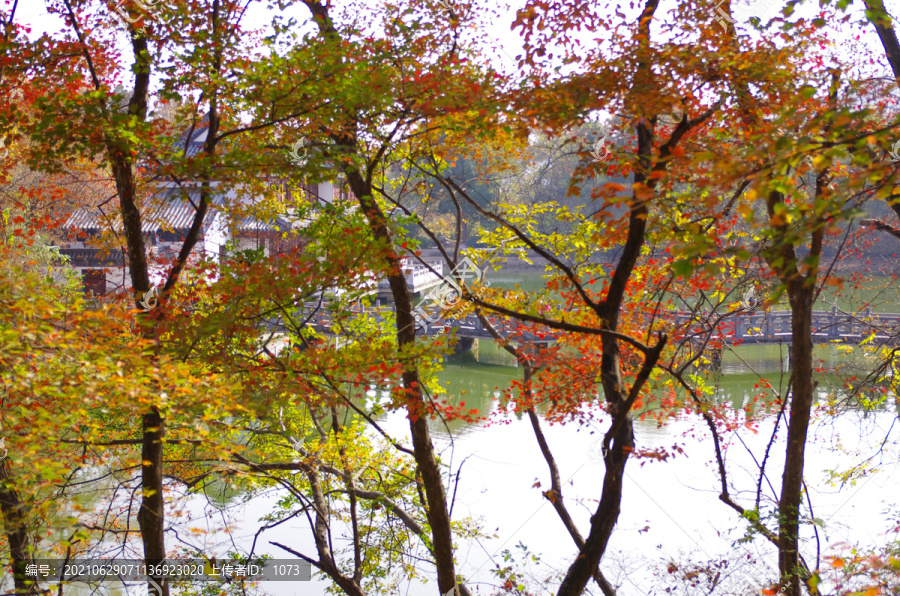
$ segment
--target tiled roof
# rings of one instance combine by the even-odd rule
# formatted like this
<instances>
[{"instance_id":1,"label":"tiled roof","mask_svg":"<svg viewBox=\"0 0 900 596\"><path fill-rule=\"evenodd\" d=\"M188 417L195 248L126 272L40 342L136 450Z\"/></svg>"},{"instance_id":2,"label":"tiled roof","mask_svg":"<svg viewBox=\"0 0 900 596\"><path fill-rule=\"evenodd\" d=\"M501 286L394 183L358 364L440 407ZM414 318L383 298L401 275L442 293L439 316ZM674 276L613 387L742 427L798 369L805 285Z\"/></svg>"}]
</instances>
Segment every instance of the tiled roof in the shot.
<instances>
[{"instance_id":1,"label":"tiled roof","mask_svg":"<svg viewBox=\"0 0 900 596\"><path fill-rule=\"evenodd\" d=\"M170 230L186 230L190 228L196 213L194 206L200 203L200 188L194 188L186 190L176 187L168 187L161 190L149 199L141 210L142 232L147 234ZM99 209L93 210L78 209L71 214L64 225L65 229L80 230L91 233L110 228L119 234L123 227L121 217L117 209L112 207L106 210L106 217ZM180 153L185 151L188 157L196 155L203 150L209 127L209 116L207 112L191 131L189 126L182 134L174 149ZM243 217L238 220L236 228L240 232L277 232L303 226L284 217L278 217L269 221L261 221L253 217ZM205 219L203 229L204 233L220 214L218 210L212 209ZM223 206L226 195L220 191L212 190L212 203L216 206ZM235 193L231 190L228 194L232 200L236 199ZM183 199L186 191L190 200Z\"/></svg>"},{"instance_id":2,"label":"tiled roof","mask_svg":"<svg viewBox=\"0 0 900 596\"><path fill-rule=\"evenodd\" d=\"M150 233L171 230L181 230L191 227L196 211L194 205L200 202L200 189L191 189L187 191L191 202L184 201L181 188L165 188L150 199L150 207L142 210L142 233ZM123 224L117 211L107 212L107 218L98 210L77 209L70 216L63 228L94 232L111 227L117 232L122 232ZM212 210L204 221L205 230L218 214ZM222 205L221 194L213 192L213 204Z\"/></svg>"},{"instance_id":3,"label":"tiled roof","mask_svg":"<svg viewBox=\"0 0 900 596\"><path fill-rule=\"evenodd\" d=\"M179 140L175 148L178 153L185 152L187 157L192 157L196 155L204 149L206 137L209 127L209 113L207 112L201 120L196 125L193 130L188 126ZM190 142L188 142L188 136L190 133Z\"/></svg>"},{"instance_id":4,"label":"tiled roof","mask_svg":"<svg viewBox=\"0 0 900 596\"><path fill-rule=\"evenodd\" d=\"M200 203L200 188L186 191L191 202L184 200L182 190L178 188L165 188L150 199L150 207L142 209L142 232L146 234L164 231L186 230L190 228L196 212L194 206ZM123 227L121 218L117 210L107 211L105 219L99 210L76 209L64 224L64 229L81 230L87 232L96 232L110 227L117 232L121 232ZM290 220L283 216L267 221L261 221L252 217L243 217L237 221L237 230L241 232L255 231L271 232L291 230L293 226ZM207 230L217 217L221 215L220 211L211 209L204 221L203 231ZM212 205L220 207L224 206L225 193L212 191Z\"/></svg>"},{"instance_id":5,"label":"tiled roof","mask_svg":"<svg viewBox=\"0 0 900 596\"><path fill-rule=\"evenodd\" d=\"M263 222L251 217L247 217L240 220L237 225L237 230L243 232L252 231L262 231L266 232L273 231L283 231L291 229L291 223L281 216L269 222Z\"/></svg>"}]
</instances>

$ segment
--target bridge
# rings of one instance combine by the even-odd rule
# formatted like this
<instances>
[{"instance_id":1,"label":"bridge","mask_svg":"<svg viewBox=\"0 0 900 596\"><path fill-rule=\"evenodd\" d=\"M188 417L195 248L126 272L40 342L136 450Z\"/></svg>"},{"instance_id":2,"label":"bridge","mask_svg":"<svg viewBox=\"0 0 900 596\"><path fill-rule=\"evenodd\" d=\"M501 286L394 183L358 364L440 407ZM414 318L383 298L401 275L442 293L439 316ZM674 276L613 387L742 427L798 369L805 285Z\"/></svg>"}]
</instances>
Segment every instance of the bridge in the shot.
<instances>
[{"instance_id":1,"label":"bridge","mask_svg":"<svg viewBox=\"0 0 900 596\"><path fill-rule=\"evenodd\" d=\"M814 311L812 317L813 342L819 343L857 344L874 334L873 342L900 342L900 313L872 313L870 309L857 313L849 313L833 308L828 311ZM764 344L791 344L791 311L769 311L745 312L723 317L713 330L711 339L737 345ZM480 339L494 339L475 314L460 318L446 317L431 323L418 325L416 336L435 335L455 331L457 338ZM548 328L542 330L531 324L523 325L509 318L492 315L487 316L493 326L504 336L514 333L518 339L532 343L547 344L556 341L557 332ZM708 337L711 324L702 318L708 316L705 312L700 316L683 313L665 313L662 317L673 316L675 324L699 340ZM333 317L326 311L321 310L313 315L299 316L300 320L310 319L306 325L325 335L336 336L348 334L350 330L339 330L335 333ZM385 313L392 309L385 307L367 309L376 322L383 322ZM307 313L314 313L317 305L309 302L303 310ZM271 322L269 329L281 326Z\"/></svg>"},{"instance_id":2,"label":"bridge","mask_svg":"<svg viewBox=\"0 0 900 596\"><path fill-rule=\"evenodd\" d=\"M411 294L418 295L446 282L443 275L443 262L439 260L426 261L425 263L414 262L407 257L402 257L401 262L402 271ZM373 289L380 301L388 302L391 298L390 286L387 279L379 279Z\"/></svg>"},{"instance_id":3,"label":"bridge","mask_svg":"<svg viewBox=\"0 0 900 596\"><path fill-rule=\"evenodd\" d=\"M900 313L872 313L870 308L858 313L843 312L834 307L827 311L812 311L812 334L814 343L832 343L857 344L875 334L872 341L900 341ZM734 344L791 344L791 311L770 311L746 312L725 318L717 327L711 338ZM676 314L675 319L676 323L691 326L699 330L701 325L691 322L692 317L685 314Z\"/></svg>"},{"instance_id":4,"label":"bridge","mask_svg":"<svg viewBox=\"0 0 900 596\"><path fill-rule=\"evenodd\" d=\"M462 318L446 317L434 323L416 326L416 335L420 337L437 335L451 332L455 330L457 337L477 339L494 339L477 316L473 314ZM538 343L552 343L557 339L554 332L541 333L522 329L520 323L504 317L489 316L488 318L497 331L503 335L514 333L523 340ZM306 326L315 330L320 333L331 336L338 336L342 334L340 330L335 333L333 316L326 312L321 312L310 318ZM381 309L375 308L366 311L376 322L381 323L385 321L383 310L389 310L383 307ZM271 323L267 326L271 329L276 326Z\"/></svg>"}]
</instances>

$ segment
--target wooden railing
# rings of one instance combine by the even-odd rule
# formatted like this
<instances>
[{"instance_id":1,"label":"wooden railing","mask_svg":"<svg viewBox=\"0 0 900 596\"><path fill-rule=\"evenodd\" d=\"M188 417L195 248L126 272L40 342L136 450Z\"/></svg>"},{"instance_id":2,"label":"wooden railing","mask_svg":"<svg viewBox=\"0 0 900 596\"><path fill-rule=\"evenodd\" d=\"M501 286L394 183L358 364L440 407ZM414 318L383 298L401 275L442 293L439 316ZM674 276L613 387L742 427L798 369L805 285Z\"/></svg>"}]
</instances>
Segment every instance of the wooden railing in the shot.
<instances>
[{"instance_id":1,"label":"wooden railing","mask_svg":"<svg viewBox=\"0 0 900 596\"><path fill-rule=\"evenodd\" d=\"M726 315L713 320L706 312L699 316L686 313L675 313L670 320L688 336L694 335L698 339L703 339L707 336L733 344L766 344L791 343L791 311L774 311L770 310ZM874 334L874 341L900 342L900 313L873 313L869 310L857 313L846 313L833 308L828 311L814 311L812 317L813 340L818 343L849 343L856 344ZM458 337L479 338L492 338L491 334L484 328L477 316L471 315L461 318L444 318L424 326L417 327L417 335L432 335L449 332L452 328ZM522 332L518 323L504 317L490 316L490 321L503 336L516 331L522 340L542 343L555 341L555 333L548 328L545 333L528 330ZM318 314L310 322L312 327L321 332L331 334L332 321L328 314ZM376 308L369 312L377 319L382 318Z\"/></svg>"},{"instance_id":2,"label":"wooden railing","mask_svg":"<svg viewBox=\"0 0 900 596\"><path fill-rule=\"evenodd\" d=\"M873 341L900 340L900 313L872 313L870 309L856 313L849 313L833 308L828 311L813 311L812 316L813 341L817 343L857 343L874 335ZM713 334L713 339L723 339L731 343L740 344L791 343L791 311L773 311L742 313L726 317L717 325ZM709 324L698 321L692 322L690 316L681 314L675 317L677 323L688 325L700 331L709 328Z\"/></svg>"}]
</instances>

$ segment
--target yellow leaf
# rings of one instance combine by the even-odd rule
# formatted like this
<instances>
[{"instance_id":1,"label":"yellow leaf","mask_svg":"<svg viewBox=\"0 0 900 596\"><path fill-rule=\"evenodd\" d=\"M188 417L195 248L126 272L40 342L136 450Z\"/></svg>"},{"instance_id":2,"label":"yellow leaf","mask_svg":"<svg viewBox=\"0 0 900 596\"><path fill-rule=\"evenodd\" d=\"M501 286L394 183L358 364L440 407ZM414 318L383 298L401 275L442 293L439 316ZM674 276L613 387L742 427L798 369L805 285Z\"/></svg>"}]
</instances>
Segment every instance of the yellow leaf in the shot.
<instances>
[{"instance_id":1,"label":"yellow leaf","mask_svg":"<svg viewBox=\"0 0 900 596\"><path fill-rule=\"evenodd\" d=\"M818 574L813 574L807 582L811 592L815 593L818 585L820 584L821 580Z\"/></svg>"}]
</instances>

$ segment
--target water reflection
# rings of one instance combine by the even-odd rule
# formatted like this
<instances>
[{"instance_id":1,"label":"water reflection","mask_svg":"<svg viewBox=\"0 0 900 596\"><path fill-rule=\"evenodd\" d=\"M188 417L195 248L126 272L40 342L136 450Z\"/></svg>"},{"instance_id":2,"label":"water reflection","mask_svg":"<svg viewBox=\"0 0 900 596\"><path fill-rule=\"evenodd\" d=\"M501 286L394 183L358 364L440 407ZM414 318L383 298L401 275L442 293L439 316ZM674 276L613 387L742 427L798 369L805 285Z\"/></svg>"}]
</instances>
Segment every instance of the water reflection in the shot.
<instances>
[{"instance_id":1,"label":"water reflection","mask_svg":"<svg viewBox=\"0 0 900 596\"><path fill-rule=\"evenodd\" d=\"M745 528L735 514L718 500L719 481L709 429L699 416L684 414L662 425L651 419L635 422L635 436L638 449L663 449L674 455L666 461L634 460L628 467L622 514L602 566L607 577L622 586L622 594L645 594L658 585L647 563L683 560L717 560L741 554L742 571L734 576L762 588L777 575L777 558L765 542L737 543ZM449 436L434 427L445 461L466 461L455 504L457 515L480 517L490 529L499 528L499 538L487 544L473 543L460 548L465 562L460 571L469 577L487 579L486 570L502 560L500 554L520 542L541 555L543 564L563 571L576 552L555 513L540 493L548 484L547 470L528 421L492 406L494 422L470 426ZM825 416L813 423L808 445L807 478L817 517L827 523L819 533L823 551L844 541L864 547L885 543L893 526L888 512L897 510L898 453L879 454L877 437L884 438L895 413L884 411L866 416L852 412L836 418ZM607 426L599 421L582 427L544 424L544 432L560 466L566 498L579 525L585 532L602 489L603 463L596 453L597 440ZM753 507L758 463L775 427L775 416L769 416L755 426L722 433L732 492L743 505ZM522 375L520 370L493 366L478 366L458 360L448 363L442 375L450 397L466 390L466 402L488 412L492 408L491 396ZM751 348L756 354L742 355L746 368L723 369L718 382L718 393L738 410L750 400L761 375L775 386L786 384L786 376L771 349ZM825 482L833 469L848 466L874 455L882 469L856 486L829 485ZM763 484L762 507L773 505L784 460L784 443L777 438L768 460L768 481ZM804 531L804 556L815 562L817 551L808 525Z\"/></svg>"},{"instance_id":2,"label":"water reflection","mask_svg":"<svg viewBox=\"0 0 900 596\"><path fill-rule=\"evenodd\" d=\"M542 574L565 569L577 553L573 543L541 491L548 489L548 473L529 421L520 414L499 410L498 399L523 374L511 357L490 342L481 341L476 350L448 357L439 376L445 398L491 416L490 421L473 424L460 420L431 423L437 450L453 474L446 479L455 521L471 517L497 538L460 542L458 551L459 571L473 585L494 580L489 570L503 562L501 553L521 542L542 558ZM777 561L771 548L758 540L739 544L745 525L718 500L719 482L709 430L698 415L680 414L661 426L652 417L635 422L635 440L639 449L664 449L673 455L665 462L634 459L627 467L622 513L602 565L605 574L625 595L645 594L658 586L650 565L688 558L696 561L740 555L756 562L736 576L762 586L777 574ZM864 416L855 412L816 421L810 433L806 474L817 517L825 522L820 538L824 551L841 541L866 546L884 543L891 524L889 513L897 509L900 451L878 454L879 443L893 422L894 412L879 412ZM179 507L206 536L207 552L224 552L237 546L246 549L257 539L257 552L283 557L284 553L270 544L277 541L302 551L315 551L309 528L302 516L268 531L258 540L259 521L279 506L283 493L274 489L229 512L229 520L200 496L185 500ZM596 409L593 422L583 425L542 425L557 460L572 515L584 534L601 492L604 466L596 441L607 428L603 413ZM721 367L709 376L717 399L738 411L749 406L766 382L783 395L788 382L788 346L742 346L724 352ZM735 498L746 506L753 506L759 455L772 435L776 419L771 415L757 425L724 433L729 474ZM881 468L852 486L828 485L829 472L838 466L846 467L873 455ZM785 448L779 437L768 461L768 482L763 484L762 503L773 503L779 483ZM266 592L279 596L324 596L328 582L318 579L310 583L264 585ZM816 346L815 357L826 370L862 366L830 346ZM384 414L378 423L402 443L409 444L408 421L403 411ZM368 404L390 405L390 380L370 384L365 394ZM408 586L410 596L435 596L435 582ZM804 556L815 562L815 543L808 525L804 530ZM819 375L821 399L831 390L827 375ZM228 537L221 530L227 524L234 528Z\"/></svg>"}]
</instances>

